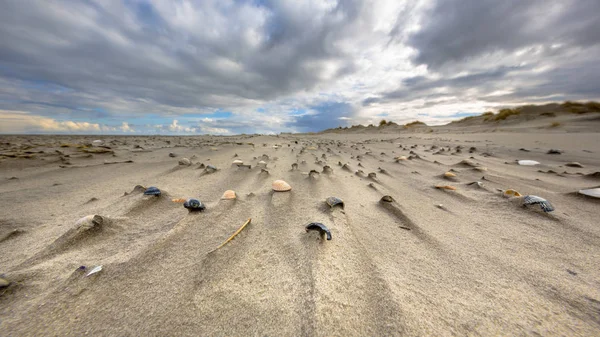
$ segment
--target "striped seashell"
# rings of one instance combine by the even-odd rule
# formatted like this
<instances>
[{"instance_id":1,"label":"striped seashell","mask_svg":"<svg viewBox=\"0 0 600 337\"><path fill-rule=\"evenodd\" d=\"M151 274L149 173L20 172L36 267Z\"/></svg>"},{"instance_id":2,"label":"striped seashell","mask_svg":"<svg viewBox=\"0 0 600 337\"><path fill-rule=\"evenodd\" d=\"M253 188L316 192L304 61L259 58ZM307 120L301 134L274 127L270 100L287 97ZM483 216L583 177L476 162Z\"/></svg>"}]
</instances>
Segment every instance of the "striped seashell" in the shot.
<instances>
[{"instance_id":1,"label":"striped seashell","mask_svg":"<svg viewBox=\"0 0 600 337\"><path fill-rule=\"evenodd\" d=\"M288 183L282 180L275 180L272 184L272 188L274 191L281 192L290 191L292 188Z\"/></svg>"},{"instance_id":2,"label":"striped seashell","mask_svg":"<svg viewBox=\"0 0 600 337\"><path fill-rule=\"evenodd\" d=\"M526 205L539 204L541 208L544 212L551 212L555 210L553 206L545 199L537 196L531 195L529 195L524 197L524 205Z\"/></svg>"}]
</instances>

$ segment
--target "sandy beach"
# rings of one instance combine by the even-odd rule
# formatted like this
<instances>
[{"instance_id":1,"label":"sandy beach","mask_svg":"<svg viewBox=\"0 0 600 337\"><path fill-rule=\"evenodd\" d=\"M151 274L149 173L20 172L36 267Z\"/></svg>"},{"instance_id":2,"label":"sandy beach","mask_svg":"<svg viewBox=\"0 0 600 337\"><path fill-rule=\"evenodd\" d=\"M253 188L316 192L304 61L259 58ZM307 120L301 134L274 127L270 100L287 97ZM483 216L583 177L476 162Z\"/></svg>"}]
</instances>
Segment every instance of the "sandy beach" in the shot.
<instances>
[{"instance_id":1,"label":"sandy beach","mask_svg":"<svg viewBox=\"0 0 600 337\"><path fill-rule=\"evenodd\" d=\"M343 132L302 135L211 137L35 136L1 136L0 175L0 273L7 286L0 288L0 331L7 336L57 335L66 336L96 335L213 336L540 335L597 336L600 332L600 228L597 221L600 200L578 194L577 190L600 186L600 134L595 123L573 129L511 129L488 131L447 126L433 130L366 133ZM202 212L190 212L173 199L198 198L207 208ZM548 200L556 210L546 213L538 205L522 206L528 194ZM329 228L333 239L328 241L317 231L305 231L306 224L320 222ZM293 187L290 192L273 192L272 182L281 179ZM330 208L324 200L332 195L343 200L345 206ZM218 249L248 218L252 220L234 239ZM160 197L143 195L146 187L160 188ZM225 190L235 190L236 200L220 199ZM101 222L77 221L87 215L99 215ZM537 160L536 166L519 166L515 160ZM517 190L522 197L507 197L504 190ZM95 266L103 266L100 272L86 276ZM550 149L560 149L561 154L547 154ZM238 159L250 167L231 164ZM205 167L210 164L218 169L213 173ZM446 185L457 189L437 189ZM580 167L566 166L575 161Z\"/></svg>"}]
</instances>

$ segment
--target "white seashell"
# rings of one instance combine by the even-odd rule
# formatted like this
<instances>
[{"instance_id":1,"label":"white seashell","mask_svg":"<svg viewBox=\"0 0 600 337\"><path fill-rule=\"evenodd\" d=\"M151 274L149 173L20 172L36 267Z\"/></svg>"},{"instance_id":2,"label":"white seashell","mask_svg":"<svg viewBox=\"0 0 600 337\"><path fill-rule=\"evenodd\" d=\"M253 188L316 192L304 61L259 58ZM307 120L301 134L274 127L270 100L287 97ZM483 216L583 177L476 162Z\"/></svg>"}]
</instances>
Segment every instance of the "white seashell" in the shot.
<instances>
[{"instance_id":1,"label":"white seashell","mask_svg":"<svg viewBox=\"0 0 600 337\"><path fill-rule=\"evenodd\" d=\"M530 166L539 165L540 163L536 161L532 160L518 160L518 164L521 165L526 166Z\"/></svg>"},{"instance_id":2,"label":"white seashell","mask_svg":"<svg viewBox=\"0 0 600 337\"><path fill-rule=\"evenodd\" d=\"M593 188L591 189L587 189L579 190L579 193L584 195L593 197L598 198L600 198L600 188Z\"/></svg>"},{"instance_id":3,"label":"white seashell","mask_svg":"<svg viewBox=\"0 0 600 337\"><path fill-rule=\"evenodd\" d=\"M101 271L102 271L102 265L98 266L97 266L92 269L86 276L87 277L97 273Z\"/></svg>"}]
</instances>

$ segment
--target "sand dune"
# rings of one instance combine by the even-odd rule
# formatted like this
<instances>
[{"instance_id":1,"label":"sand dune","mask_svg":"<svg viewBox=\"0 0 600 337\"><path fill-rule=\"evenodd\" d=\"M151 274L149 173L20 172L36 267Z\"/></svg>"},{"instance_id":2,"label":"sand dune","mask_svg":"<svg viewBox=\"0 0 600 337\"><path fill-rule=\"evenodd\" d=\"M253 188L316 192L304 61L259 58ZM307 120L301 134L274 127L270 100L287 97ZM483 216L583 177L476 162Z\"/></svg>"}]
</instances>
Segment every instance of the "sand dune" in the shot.
<instances>
[{"instance_id":1,"label":"sand dune","mask_svg":"<svg viewBox=\"0 0 600 337\"><path fill-rule=\"evenodd\" d=\"M0 289L0 331L12 336L49 335L267 335L271 336L426 335L600 335L600 230L597 219L600 200L575 193L580 189L598 186L600 167L599 131L520 133L516 130L479 133L459 133L451 127L433 132L379 133L217 137L124 137L2 136L0 170L0 276L11 284ZM502 191L509 189L547 199L557 210L546 214L539 205L523 206L523 197L505 197ZM194 197L206 205L204 212L190 212L173 199ZM327 241L316 231L305 232L306 224L320 221L330 229L333 240ZM273 192L271 183L279 178L293 186L290 192ZM76 225L80 217L99 214L101 225ZM343 199L345 208L331 208L324 202L330 195ZM219 248L249 217L252 221L230 242ZM146 187L157 186L163 193L158 197L142 194ZM520 159L539 161L539 166L521 166L515 162ZM224 191L235 190L238 199L221 200ZM105 148L90 145L93 139L103 139ZM102 271L88 277L87 272L101 264ZM547 154L548 149L562 149L560 156ZM181 158L189 158L192 165L179 165ZM231 165L237 159L251 167ZM583 167L565 166L576 161ZM214 164L216 171L205 169Z\"/></svg>"}]
</instances>

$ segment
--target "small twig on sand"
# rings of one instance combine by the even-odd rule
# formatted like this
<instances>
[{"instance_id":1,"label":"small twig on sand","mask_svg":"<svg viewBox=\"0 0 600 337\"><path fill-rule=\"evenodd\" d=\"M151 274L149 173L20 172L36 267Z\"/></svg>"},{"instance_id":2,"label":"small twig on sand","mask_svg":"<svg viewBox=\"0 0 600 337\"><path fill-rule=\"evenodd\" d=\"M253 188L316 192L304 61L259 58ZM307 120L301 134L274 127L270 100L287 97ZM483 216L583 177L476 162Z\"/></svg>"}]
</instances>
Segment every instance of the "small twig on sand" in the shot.
<instances>
[{"instance_id":1,"label":"small twig on sand","mask_svg":"<svg viewBox=\"0 0 600 337\"><path fill-rule=\"evenodd\" d=\"M230 241L237 235L251 222L251 218L249 218L237 231L224 242L218 247L215 249L218 249L222 247Z\"/></svg>"}]
</instances>

